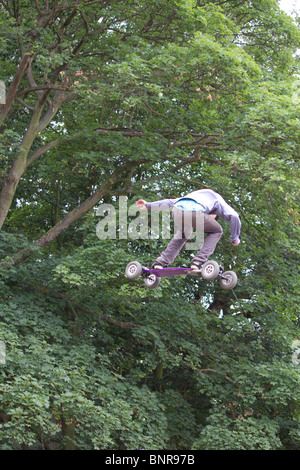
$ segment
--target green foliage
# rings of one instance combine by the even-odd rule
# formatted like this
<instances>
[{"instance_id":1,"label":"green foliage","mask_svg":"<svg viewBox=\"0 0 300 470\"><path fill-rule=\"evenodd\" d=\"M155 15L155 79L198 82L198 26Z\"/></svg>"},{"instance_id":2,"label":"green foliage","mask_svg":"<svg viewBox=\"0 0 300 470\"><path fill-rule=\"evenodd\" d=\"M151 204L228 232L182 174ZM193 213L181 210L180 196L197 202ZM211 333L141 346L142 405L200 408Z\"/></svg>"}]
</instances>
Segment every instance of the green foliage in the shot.
<instances>
[{"instance_id":1,"label":"green foliage","mask_svg":"<svg viewBox=\"0 0 300 470\"><path fill-rule=\"evenodd\" d=\"M0 129L0 178L2 186L0 213L4 223L0 238L0 340L6 345L6 364L0 364L0 449L47 449L300 450L299 398L299 361L295 360L294 342L300 337L298 300L299 284L299 102L295 85L299 66L295 52L299 46L299 31L292 19L279 10L276 0L230 2L182 0L81 2L73 9L73 1L41 2L13 2L9 0L0 4L1 78L9 88L25 53L32 56ZM130 206L140 197L149 200L178 196L207 186L219 192L242 216L242 241L239 247L230 246L228 224L221 221L224 234L213 257L222 265L237 272L239 281L234 291L223 291L216 283L193 277L164 279L156 290L146 290L143 280L129 281L124 275L125 264L134 259L149 265L169 242L161 238L119 240L119 219L116 239L100 240L96 234L98 204L112 203L119 217L118 197L126 195ZM175 260L178 265L187 264L192 254L186 250ZM2 209L6 204L9 210L5 216ZM11 203L6 188L10 187Z\"/></svg>"}]
</instances>

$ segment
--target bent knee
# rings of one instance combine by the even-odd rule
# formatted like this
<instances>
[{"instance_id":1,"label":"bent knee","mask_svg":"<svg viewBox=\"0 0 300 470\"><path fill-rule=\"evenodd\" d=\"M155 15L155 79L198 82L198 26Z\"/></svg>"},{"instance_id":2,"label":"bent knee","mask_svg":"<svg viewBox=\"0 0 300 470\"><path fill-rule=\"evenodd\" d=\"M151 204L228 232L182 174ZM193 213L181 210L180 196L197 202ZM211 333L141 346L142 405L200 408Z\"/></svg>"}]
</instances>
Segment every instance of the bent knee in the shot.
<instances>
[{"instance_id":1,"label":"bent knee","mask_svg":"<svg viewBox=\"0 0 300 470\"><path fill-rule=\"evenodd\" d=\"M218 239L220 239L222 237L223 233L223 229L221 225L217 224L219 226L215 226L215 230L213 232Z\"/></svg>"}]
</instances>

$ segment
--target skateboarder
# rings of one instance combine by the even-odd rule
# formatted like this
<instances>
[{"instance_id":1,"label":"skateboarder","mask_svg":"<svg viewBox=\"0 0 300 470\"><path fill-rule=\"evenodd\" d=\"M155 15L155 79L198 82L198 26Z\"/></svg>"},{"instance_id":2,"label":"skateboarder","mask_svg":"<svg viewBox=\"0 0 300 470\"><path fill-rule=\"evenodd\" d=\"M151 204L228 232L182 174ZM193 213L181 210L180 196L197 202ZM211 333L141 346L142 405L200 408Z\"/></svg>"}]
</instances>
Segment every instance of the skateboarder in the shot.
<instances>
[{"instance_id":1,"label":"skateboarder","mask_svg":"<svg viewBox=\"0 0 300 470\"><path fill-rule=\"evenodd\" d=\"M172 214L175 224L178 228L177 232L166 248L156 260L153 265L154 269L164 268L172 263L190 237L193 231L199 227L197 224L197 218L202 217L203 224L202 226L206 237L201 248L196 254L191 261L191 268L197 270L201 269L201 267L215 251L216 246L222 235L223 231L221 225L215 220L219 217L230 223L230 238L231 244L235 246L239 245L240 241L241 222L238 213L229 205L225 201L219 194L210 189L203 189L192 192L181 198L160 200L150 203L140 199L135 204L142 210L160 210L167 207L172 210Z\"/></svg>"}]
</instances>

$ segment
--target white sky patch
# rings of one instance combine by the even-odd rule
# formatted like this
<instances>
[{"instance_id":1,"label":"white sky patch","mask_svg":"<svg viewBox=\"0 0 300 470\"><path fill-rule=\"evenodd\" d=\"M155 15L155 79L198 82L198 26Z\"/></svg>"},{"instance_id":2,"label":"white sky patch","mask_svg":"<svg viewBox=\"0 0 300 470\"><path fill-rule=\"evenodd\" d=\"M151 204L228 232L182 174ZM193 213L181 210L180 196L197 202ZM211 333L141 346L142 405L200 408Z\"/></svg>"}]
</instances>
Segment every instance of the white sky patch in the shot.
<instances>
[{"instance_id":1,"label":"white sky patch","mask_svg":"<svg viewBox=\"0 0 300 470\"><path fill-rule=\"evenodd\" d=\"M284 11L289 14L289 15L294 16L294 12L297 11L300 16L300 7L299 0L279 0L279 5L280 9Z\"/></svg>"}]
</instances>

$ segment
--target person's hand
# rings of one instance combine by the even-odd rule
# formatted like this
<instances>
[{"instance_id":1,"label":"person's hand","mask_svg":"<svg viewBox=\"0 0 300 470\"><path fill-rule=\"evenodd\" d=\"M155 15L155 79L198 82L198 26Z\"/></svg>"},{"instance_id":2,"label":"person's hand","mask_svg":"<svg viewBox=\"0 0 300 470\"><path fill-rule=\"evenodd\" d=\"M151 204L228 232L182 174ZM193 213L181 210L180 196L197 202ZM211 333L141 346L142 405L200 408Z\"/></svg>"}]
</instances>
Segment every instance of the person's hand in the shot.
<instances>
[{"instance_id":1,"label":"person's hand","mask_svg":"<svg viewBox=\"0 0 300 470\"><path fill-rule=\"evenodd\" d=\"M235 243L231 242L232 245L234 246L238 246L240 244L240 240L237 240L239 241Z\"/></svg>"},{"instance_id":2,"label":"person's hand","mask_svg":"<svg viewBox=\"0 0 300 470\"><path fill-rule=\"evenodd\" d=\"M137 207L142 210L147 210L146 205L147 202L145 200L139 199L136 203Z\"/></svg>"}]
</instances>

